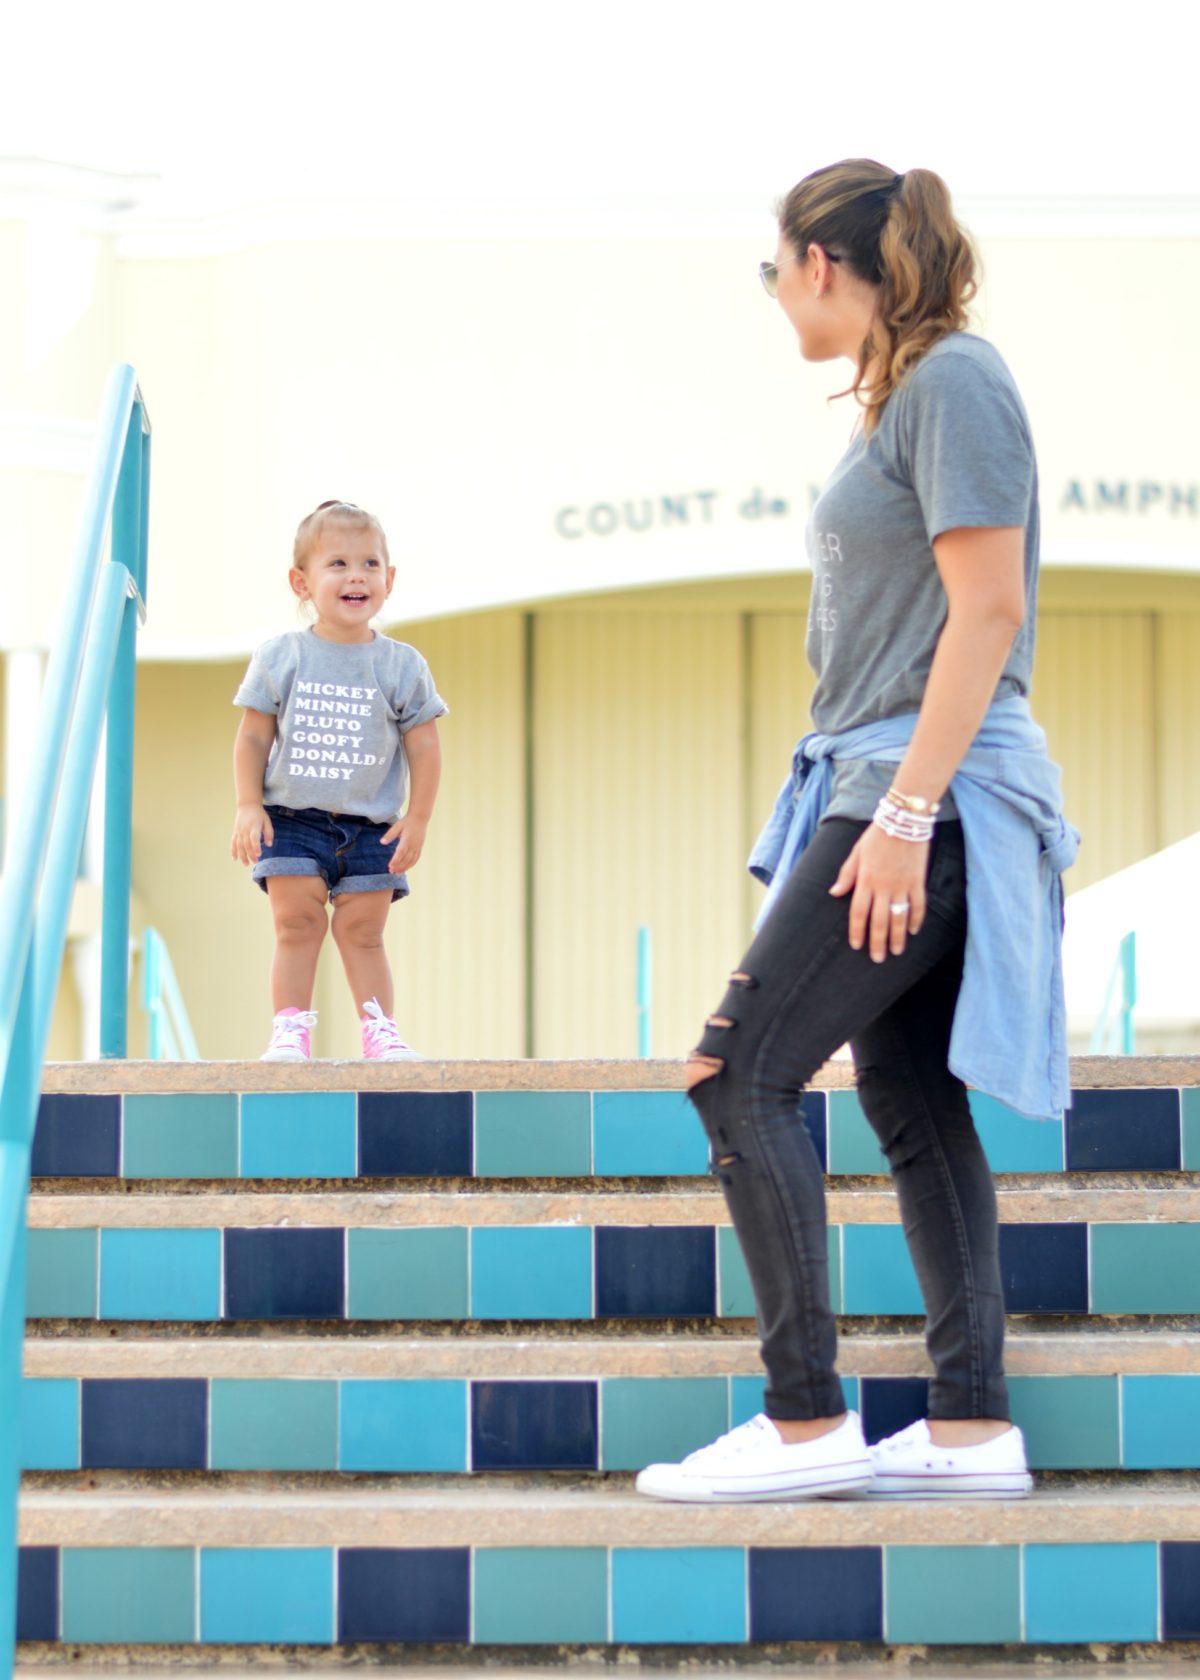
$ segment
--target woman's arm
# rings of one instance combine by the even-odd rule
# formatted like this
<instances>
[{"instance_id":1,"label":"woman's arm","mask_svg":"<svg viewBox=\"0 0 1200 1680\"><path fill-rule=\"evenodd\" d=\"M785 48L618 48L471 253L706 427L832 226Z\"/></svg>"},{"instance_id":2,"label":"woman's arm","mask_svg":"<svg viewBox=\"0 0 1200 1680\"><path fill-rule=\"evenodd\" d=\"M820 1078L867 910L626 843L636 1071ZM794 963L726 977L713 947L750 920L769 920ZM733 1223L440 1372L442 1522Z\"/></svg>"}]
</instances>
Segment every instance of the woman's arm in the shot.
<instances>
[{"instance_id":1,"label":"woman's arm","mask_svg":"<svg viewBox=\"0 0 1200 1680\"><path fill-rule=\"evenodd\" d=\"M947 619L938 641L913 737L893 780L901 793L931 801L940 799L970 745L991 702L1012 643L1024 619L1024 531L1019 527L989 528L962 527L942 533L932 542L934 557L948 599ZM894 839L872 824L849 855L831 891L836 897L851 892L849 938L855 950L867 942L872 960L883 961L888 951L898 955L924 920L929 845ZM890 905L908 900L911 907L907 917L891 915Z\"/></svg>"}]
</instances>

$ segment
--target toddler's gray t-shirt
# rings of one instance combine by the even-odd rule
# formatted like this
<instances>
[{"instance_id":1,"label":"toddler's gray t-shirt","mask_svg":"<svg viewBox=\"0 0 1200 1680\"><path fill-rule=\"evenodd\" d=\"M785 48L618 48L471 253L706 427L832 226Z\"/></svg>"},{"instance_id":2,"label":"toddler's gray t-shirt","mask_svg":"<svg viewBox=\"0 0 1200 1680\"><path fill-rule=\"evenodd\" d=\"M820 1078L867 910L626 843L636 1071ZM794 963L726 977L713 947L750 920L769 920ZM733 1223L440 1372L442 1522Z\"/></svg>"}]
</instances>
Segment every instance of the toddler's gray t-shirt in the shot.
<instances>
[{"instance_id":1,"label":"toddler's gray t-shirt","mask_svg":"<svg viewBox=\"0 0 1200 1680\"><path fill-rule=\"evenodd\" d=\"M376 632L369 644L332 643L304 629L274 637L256 649L233 704L276 716L278 733L266 767L263 803L295 809L312 808L355 815L389 825L399 813L407 796L408 768L402 738L409 730L443 715L449 709L438 694L425 658L412 647Z\"/></svg>"},{"instance_id":2,"label":"toddler's gray t-shirt","mask_svg":"<svg viewBox=\"0 0 1200 1680\"><path fill-rule=\"evenodd\" d=\"M805 537L814 575L806 648L818 679L812 703L813 725L826 734L918 710L948 606L931 547L938 534L959 527L1024 527L1026 613L997 686L996 697L1027 694L1032 671L1039 535L1036 464L1028 418L1015 382L997 351L975 335L958 333L938 341L889 400L871 437L855 436L814 506ZM837 766L827 815L870 819L879 797L894 778L895 765L847 760ZM952 801L943 801L943 816L953 815Z\"/></svg>"}]
</instances>

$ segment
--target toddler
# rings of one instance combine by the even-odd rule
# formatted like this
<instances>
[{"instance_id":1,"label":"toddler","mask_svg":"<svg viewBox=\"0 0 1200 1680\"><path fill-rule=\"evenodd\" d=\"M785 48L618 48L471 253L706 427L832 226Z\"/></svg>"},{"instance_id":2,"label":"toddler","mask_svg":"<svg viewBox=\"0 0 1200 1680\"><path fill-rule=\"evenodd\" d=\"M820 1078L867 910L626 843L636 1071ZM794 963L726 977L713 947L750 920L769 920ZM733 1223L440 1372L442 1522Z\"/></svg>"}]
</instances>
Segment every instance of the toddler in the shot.
<instances>
[{"instance_id":1,"label":"toddler","mask_svg":"<svg viewBox=\"0 0 1200 1680\"><path fill-rule=\"evenodd\" d=\"M244 709L233 753L237 808L231 851L268 895L276 934L270 984L275 1022L264 1061L308 1060L316 1015L311 1006L317 959L329 924L326 903L332 901L332 932L362 1019L363 1056L392 1062L418 1056L397 1031L383 931L390 904L410 891L405 873L421 855L439 781L440 751L436 719L447 711L421 654L371 628L392 588L395 576L381 524L353 503L324 502L298 526L289 583L312 616L308 626L273 638L257 649L233 702Z\"/></svg>"}]
</instances>

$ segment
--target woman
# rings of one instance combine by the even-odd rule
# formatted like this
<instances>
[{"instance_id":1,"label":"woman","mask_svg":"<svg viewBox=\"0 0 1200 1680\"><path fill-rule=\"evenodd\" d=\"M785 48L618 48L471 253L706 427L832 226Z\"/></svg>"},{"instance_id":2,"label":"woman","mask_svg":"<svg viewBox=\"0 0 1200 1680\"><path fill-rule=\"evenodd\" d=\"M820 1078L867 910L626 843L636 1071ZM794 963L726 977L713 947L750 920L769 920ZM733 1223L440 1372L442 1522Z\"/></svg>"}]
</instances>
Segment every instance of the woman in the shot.
<instances>
[{"instance_id":1,"label":"woman","mask_svg":"<svg viewBox=\"0 0 1200 1680\"><path fill-rule=\"evenodd\" d=\"M1058 776L1025 701L1032 667L1038 540L1037 477L1028 420L1014 381L996 350L964 330L976 262L939 176L922 169L899 175L871 160L847 160L805 177L781 204L777 258L760 269L811 362L849 357L861 423L814 508L807 539L814 575L806 652L817 673L813 724L750 866L772 886L758 932L686 1069L754 1287L766 1369L765 1412L676 1465L650 1465L636 1485L649 1496L696 1501L816 1497L853 1493L1021 1496L1031 1487L1021 1433L1011 1423L1003 1370L1004 1321L994 1185L967 1106L971 1084L1033 1115L1061 1113L1068 1091L1059 959L1062 872L1079 841L1059 816ZM823 1172L798 1111L798 1093L843 1042L851 1043L860 1100L894 1173L905 1232L927 1309L930 1417L871 1450L841 1394L828 1289Z\"/></svg>"}]
</instances>

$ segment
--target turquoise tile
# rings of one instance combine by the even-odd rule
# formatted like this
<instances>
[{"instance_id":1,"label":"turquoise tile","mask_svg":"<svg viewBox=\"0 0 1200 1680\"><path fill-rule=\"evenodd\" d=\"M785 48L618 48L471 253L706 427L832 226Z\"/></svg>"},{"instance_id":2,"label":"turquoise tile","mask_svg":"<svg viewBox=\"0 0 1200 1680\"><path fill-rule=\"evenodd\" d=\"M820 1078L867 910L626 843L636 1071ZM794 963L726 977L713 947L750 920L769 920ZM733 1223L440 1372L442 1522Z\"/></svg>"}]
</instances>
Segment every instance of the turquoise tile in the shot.
<instances>
[{"instance_id":1,"label":"turquoise tile","mask_svg":"<svg viewBox=\"0 0 1200 1680\"><path fill-rule=\"evenodd\" d=\"M586 1319L593 1317L592 1232L590 1228L522 1228L478 1227L471 1232L471 1316L480 1319Z\"/></svg>"},{"instance_id":2,"label":"turquoise tile","mask_svg":"<svg viewBox=\"0 0 1200 1680\"><path fill-rule=\"evenodd\" d=\"M708 1171L709 1149L705 1132L694 1108L682 1091L597 1091L593 1102L593 1157L595 1174L616 1176L704 1174Z\"/></svg>"},{"instance_id":3,"label":"turquoise tile","mask_svg":"<svg viewBox=\"0 0 1200 1680\"><path fill-rule=\"evenodd\" d=\"M244 1643L333 1644L335 1555L331 1548L203 1548L200 1563L201 1603L201 1640L205 1643Z\"/></svg>"},{"instance_id":4,"label":"turquoise tile","mask_svg":"<svg viewBox=\"0 0 1200 1680\"><path fill-rule=\"evenodd\" d=\"M587 1092L480 1092L475 1095L475 1175L481 1177L588 1176L591 1172L591 1093Z\"/></svg>"},{"instance_id":5,"label":"turquoise tile","mask_svg":"<svg viewBox=\"0 0 1200 1680\"><path fill-rule=\"evenodd\" d=\"M1030 1465L1034 1469L1107 1469L1120 1467L1120 1429L1118 1381L1116 1377L1033 1376L1008 1378L1013 1420L1025 1436Z\"/></svg>"},{"instance_id":6,"label":"turquoise tile","mask_svg":"<svg viewBox=\"0 0 1200 1680\"><path fill-rule=\"evenodd\" d=\"M62 1549L61 1626L64 1643L190 1643L196 1640L195 1584L195 1551L191 1548L99 1547Z\"/></svg>"},{"instance_id":7,"label":"turquoise tile","mask_svg":"<svg viewBox=\"0 0 1200 1680\"><path fill-rule=\"evenodd\" d=\"M1021 1114L994 1098L973 1090L968 1097L976 1128L992 1170L996 1172L1058 1172L1064 1169L1064 1129L1062 1121L1040 1121Z\"/></svg>"},{"instance_id":8,"label":"turquoise tile","mask_svg":"<svg viewBox=\"0 0 1200 1680\"><path fill-rule=\"evenodd\" d=\"M847 1311L844 1301L845 1296L843 1255L844 1251L844 1227L830 1226L827 1231L827 1260L831 1310L835 1313L841 1314Z\"/></svg>"},{"instance_id":9,"label":"turquoise tile","mask_svg":"<svg viewBox=\"0 0 1200 1680\"><path fill-rule=\"evenodd\" d=\"M1181 1090L1182 1122L1182 1165L1185 1170L1200 1171L1200 1087Z\"/></svg>"},{"instance_id":10,"label":"turquoise tile","mask_svg":"<svg viewBox=\"0 0 1200 1680\"><path fill-rule=\"evenodd\" d=\"M340 1386L339 1467L341 1471L415 1472L467 1470L468 1386L464 1380L343 1380Z\"/></svg>"},{"instance_id":11,"label":"turquoise tile","mask_svg":"<svg viewBox=\"0 0 1200 1680\"><path fill-rule=\"evenodd\" d=\"M100 1315L101 1319L193 1321L218 1320L221 1315L221 1232L216 1230L113 1229L101 1231L100 1290Z\"/></svg>"},{"instance_id":12,"label":"turquoise tile","mask_svg":"<svg viewBox=\"0 0 1200 1680\"><path fill-rule=\"evenodd\" d=\"M734 1376L729 1379L730 1385L730 1427L735 1427L764 1410L765 1378L756 1376ZM840 1378L846 1409L860 1411L860 1379L852 1376Z\"/></svg>"},{"instance_id":13,"label":"turquoise tile","mask_svg":"<svg viewBox=\"0 0 1200 1680\"><path fill-rule=\"evenodd\" d=\"M718 1315L724 1317L756 1317L756 1310L753 1292L738 1238L732 1226L717 1227L718 1293ZM842 1312L841 1255L840 1227L830 1226L827 1231L827 1256L831 1311Z\"/></svg>"},{"instance_id":14,"label":"turquoise tile","mask_svg":"<svg viewBox=\"0 0 1200 1680\"><path fill-rule=\"evenodd\" d=\"M238 1175L238 1099L235 1093L126 1095L123 1104L122 1139L122 1174L131 1178L169 1178L232 1179Z\"/></svg>"},{"instance_id":15,"label":"turquoise tile","mask_svg":"<svg viewBox=\"0 0 1200 1680\"><path fill-rule=\"evenodd\" d=\"M1091 1311L1097 1313L1159 1314L1200 1312L1200 1224L1094 1224L1091 1228Z\"/></svg>"},{"instance_id":16,"label":"turquoise tile","mask_svg":"<svg viewBox=\"0 0 1200 1680\"><path fill-rule=\"evenodd\" d=\"M333 1470L337 1467L338 1389L337 1381L287 1380L213 1379L210 1385L210 1469L215 1470Z\"/></svg>"},{"instance_id":17,"label":"turquoise tile","mask_svg":"<svg viewBox=\"0 0 1200 1680\"><path fill-rule=\"evenodd\" d=\"M462 1227L348 1231L349 1316L355 1320L450 1320L468 1317L468 1232Z\"/></svg>"},{"instance_id":18,"label":"turquoise tile","mask_svg":"<svg viewBox=\"0 0 1200 1680\"><path fill-rule=\"evenodd\" d=\"M923 1314L924 1307L902 1228L890 1225L843 1226L843 1312L854 1315Z\"/></svg>"},{"instance_id":19,"label":"turquoise tile","mask_svg":"<svg viewBox=\"0 0 1200 1680\"><path fill-rule=\"evenodd\" d=\"M1112 1544L1027 1544L1024 1549L1025 1640L1030 1643L1154 1642L1158 1640L1158 1548L1153 1542Z\"/></svg>"},{"instance_id":20,"label":"turquoise tile","mask_svg":"<svg viewBox=\"0 0 1200 1680\"><path fill-rule=\"evenodd\" d=\"M612 1378L601 1381L601 1470L636 1470L651 1462L674 1462L728 1430L729 1389L726 1377L706 1378Z\"/></svg>"},{"instance_id":21,"label":"turquoise tile","mask_svg":"<svg viewBox=\"0 0 1200 1680\"><path fill-rule=\"evenodd\" d=\"M1200 1375L1165 1375L1161 1376L1127 1376L1122 1378L1123 1464L1126 1469L1200 1469Z\"/></svg>"},{"instance_id":22,"label":"turquoise tile","mask_svg":"<svg viewBox=\"0 0 1200 1680\"><path fill-rule=\"evenodd\" d=\"M335 1178L356 1176L358 1168L357 1099L353 1092L249 1093L241 1098L240 1175L245 1178Z\"/></svg>"},{"instance_id":23,"label":"turquoise tile","mask_svg":"<svg viewBox=\"0 0 1200 1680\"><path fill-rule=\"evenodd\" d=\"M603 1548L479 1548L474 1551L473 1643L516 1644L601 1643L607 1639L607 1554Z\"/></svg>"},{"instance_id":24,"label":"turquoise tile","mask_svg":"<svg viewBox=\"0 0 1200 1680\"><path fill-rule=\"evenodd\" d=\"M99 1238L96 1228L83 1229L36 1229L28 1231L26 1310L28 1318L95 1318L97 1313L98 1258Z\"/></svg>"},{"instance_id":25,"label":"turquoise tile","mask_svg":"<svg viewBox=\"0 0 1200 1680\"><path fill-rule=\"evenodd\" d=\"M747 1639L746 1553L742 1547L691 1548L613 1548L611 1555L612 1640L619 1643L708 1643L741 1642Z\"/></svg>"},{"instance_id":26,"label":"turquoise tile","mask_svg":"<svg viewBox=\"0 0 1200 1680\"><path fill-rule=\"evenodd\" d=\"M23 1378L21 1388L20 1467L25 1470L58 1470L79 1468L81 1462L80 1443L80 1385L77 1379L39 1379Z\"/></svg>"},{"instance_id":27,"label":"turquoise tile","mask_svg":"<svg viewBox=\"0 0 1200 1680\"><path fill-rule=\"evenodd\" d=\"M827 1171L831 1174L889 1174L888 1164L881 1150L876 1136L863 1112L856 1091L842 1091L828 1092L827 1123Z\"/></svg>"},{"instance_id":28,"label":"turquoise tile","mask_svg":"<svg viewBox=\"0 0 1200 1680\"><path fill-rule=\"evenodd\" d=\"M891 1644L1013 1644L1021 1639L1020 1547L1014 1546L888 1546L884 1547L885 1615L884 1639Z\"/></svg>"}]
</instances>

